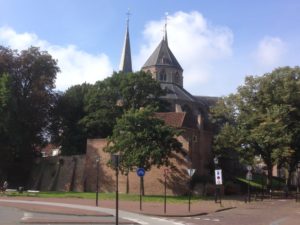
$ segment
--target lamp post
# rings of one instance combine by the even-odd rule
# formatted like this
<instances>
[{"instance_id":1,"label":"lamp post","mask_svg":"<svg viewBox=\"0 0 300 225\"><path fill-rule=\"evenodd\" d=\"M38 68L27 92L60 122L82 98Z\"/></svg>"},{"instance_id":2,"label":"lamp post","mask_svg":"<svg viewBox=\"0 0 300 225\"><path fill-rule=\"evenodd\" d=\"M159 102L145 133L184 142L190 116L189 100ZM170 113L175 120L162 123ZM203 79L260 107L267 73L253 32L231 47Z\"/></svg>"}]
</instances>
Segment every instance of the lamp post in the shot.
<instances>
[{"instance_id":1,"label":"lamp post","mask_svg":"<svg viewBox=\"0 0 300 225\"><path fill-rule=\"evenodd\" d=\"M167 175L169 172L168 168L167 170L166 168L164 171L164 212L166 215L166 207L167 193Z\"/></svg>"},{"instance_id":2,"label":"lamp post","mask_svg":"<svg viewBox=\"0 0 300 225\"><path fill-rule=\"evenodd\" d=\"M98 206L98 202L99 186L99 164L100 158L101 157L97 156L96 161L96 171L97 169L96 174L96 206Z\"/></svg>"},{"instance_id":3,"label":"lamp post","mask_svg":"<svg viewBox=\"0 0 300 225\"><path fill-rule=\"evenodd\" d=\"M121 158L121 155L117 154L112 154L111 157L112 164L115 169L116 175L116 213L115 218L116 216L116 223L114 224L118 225L119 223L119 218L118 214L119 210L119 198L118 183L119 167L120 162Z\"/></svg>"}]
</instances>

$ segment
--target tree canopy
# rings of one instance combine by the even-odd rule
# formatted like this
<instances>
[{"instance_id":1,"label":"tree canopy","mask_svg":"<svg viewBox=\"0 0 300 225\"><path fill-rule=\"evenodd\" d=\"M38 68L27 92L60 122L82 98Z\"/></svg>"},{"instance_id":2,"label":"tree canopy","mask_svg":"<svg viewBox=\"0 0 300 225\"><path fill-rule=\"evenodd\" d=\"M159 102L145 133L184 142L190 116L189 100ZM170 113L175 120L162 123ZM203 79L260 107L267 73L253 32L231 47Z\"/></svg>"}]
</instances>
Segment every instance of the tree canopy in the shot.
<instances>
[{"instance_id":1,"label":"tree canopy","mask_svg":"<svg viewBox=\"0 0 300 225\"><path fill-rule=\"evenodd\" d=\"M1 154L6 154L5 162L0 164L5 167L4 165L12 166L16 162L25 167L19 170L19 172L29 172L30 168L30 163L33 157L35 149L45 141L47 134L47 129L50 123L50 112L54 102L54 92L56 75L59 71L56 61L46 52L38 50L40 48L31 47L20 52L0 46L0 101L1 107L0 112L1 116L0 120L1 144ZM25 166L21 163L27 164Z\"/></svg>"},{"instance_id":2,"label":"tree canopy","mask_svg":"<svg viewBox=\"0 0 300 225\"><path fill-rule=\"evenodd\" d=\"M225 155L231 150L235 150L241 158L251 163L255 157L261 157L266 165L268 170L269 181L272 176L272 168L274 164L281 165L285 164L289 170L295 169L295 164L299 159L299 148L300 108L300 67L291 68L289 67L283 67L275 70L260 77L256 77L250 76L245 79L245 84L239 87L237 93L221 99L217 106L212 110L214 122L218 127L218 133L214 140L214 149L217 154Z\"/></svg>"},{"instance_id":3,"label":"tree canopy","mask_svg":"<svg viewBox=\"0 0 300 225\"><path fill-rule=\"evenodd\" d=\"M121 170L125 171L140 168L149 169L154 165L158 167L163 165L168 166L170 165L170 157L173 152L180 152L182 145L176 138L180 133L178 129L165 125L163 121L155 116L154 109L150 107L139 109L131 109L122 115L122 117L117 119L117 122L113 129L113 133L109 138L110 145L105 150L113 155L117 153L122 155L122 159L120 163Z\"/></svg>"}]
</instances>

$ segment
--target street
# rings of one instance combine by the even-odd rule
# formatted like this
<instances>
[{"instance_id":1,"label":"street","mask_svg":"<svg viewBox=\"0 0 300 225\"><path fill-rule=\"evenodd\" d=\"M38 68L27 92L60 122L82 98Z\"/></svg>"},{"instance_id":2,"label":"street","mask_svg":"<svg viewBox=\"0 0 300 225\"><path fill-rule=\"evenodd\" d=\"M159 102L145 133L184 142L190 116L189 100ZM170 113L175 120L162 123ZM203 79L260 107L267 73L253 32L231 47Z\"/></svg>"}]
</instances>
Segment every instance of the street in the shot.
<instances>
[{"instance_id":1,"label":"street","mask_svg":"<svg viewBox=\"0 0 300 225\"><path fill-rule=\"evenodd\" d=\"M296 203L295 200L266 200L262 202L253 202L249 204L245 204L245 207L241 207L233 209L210 214L208 215L194 217L174 218L169 218L167 219L178 223L189 225L195 224L208 225L216 224L217 225L296 225L300 224L300 203Z\"/></svg>"},{"instance_id":2,"label":"street","mask_svg":"<svg viewBox=\"0 0 300 225\"><path fill-rule=\"evenodd\" d=\"M239 207L227 210L207 214L200 216L178 217L147 216L136 213L129 212L121 210L119 214L119 224L164 225L195 225L199 224L204 225L286 225L298 225L300 220L300 203L296 203L294 199L284 200L286 199L275 199L271 200L257 201L246 204L241 204ZM68 207L69 209L84 210L88 210L100 213L98 216L94 215L85 215L85 216L73 214L38 212L28 211L25 209L19 209L9 206L0 206L0 212L1 224L5 225L20 224L91 224L115 224L114 209L103 208L99 207L99 208L88 206L71 204L44 202L13 200L1 200L1 202L7 202L18 204L28 204L42 206Z\"/></svg>"}]
</instances>

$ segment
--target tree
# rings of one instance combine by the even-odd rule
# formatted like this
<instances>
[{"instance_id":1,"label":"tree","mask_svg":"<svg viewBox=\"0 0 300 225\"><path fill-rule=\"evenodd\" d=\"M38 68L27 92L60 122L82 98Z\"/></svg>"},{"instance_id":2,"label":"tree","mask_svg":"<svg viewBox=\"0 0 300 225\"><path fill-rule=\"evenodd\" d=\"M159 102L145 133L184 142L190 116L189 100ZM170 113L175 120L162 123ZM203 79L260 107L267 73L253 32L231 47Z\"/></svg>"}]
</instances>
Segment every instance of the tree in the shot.
<instances>
[{"instance_id":1,"label":"tree","mask_svg":"<svg viewBox=\"0 0 300 225\"><path fill-rule=\"evenodd\" d=\"M175 152L181 152L182 146L180 142L176 138L180 133L180 131L174 128L164 124L164 122L156 117L155 118L154 109L150 107L147 107L142 109L131 109L118 119L116 124L113 130L113 134L109 138L109 144L105 151L114 154L118 153L122 154L122 160L120 163L120 167L122 171L132 170L138 168L142 168L149 170L154 165L158 167L163 166L170 166L170 157Z\"/></svg>"},{"instance_id":2,"label":"tree","mask_svg":"<svg viewBox=\"0 0 300 225\"><path fill-rule=\"evenodd\" d=\"M20 52L0 46L0 77L6 74L9 78L9 84L7 88L10 96L8 103L7 101L8 117L0 118L6 125L6 129L7 141L5 150L1 149L9 154L13 160L12 162L6 162L11 164L13 174L10 178L20 179L19 181L24 183L30 171L31 165L36 147L40 145L46 140L48 127L50 122L50 110L54 103L54 92L56 75L59 70L55 60L47 52L41 51L37 47L32 47L26 50Z\"/></svg>"},{"instance_id":3,"label":"tree","mask_svg":"<svg viewBox=\"0 0 300 225\"><path fill-rule=\"evenodd\" d=\"M115 73L110 77L102 81L98 81L90 90L86 95L85 110L87 114L81 121L81 123L87 131L89 137L93 138L98 137L104 138L112 134L113 127L116 123L116 118L120 117L125 111L132 108L137 109L148 106L156 107L161 111L163 111L163 107L167 105L160 97L164 95L164 92L161 88L158 82L151 78L151 76L143 72L137 72L135 73L130 73L126 74L122 73Z\"/></svg>"},{"instance_id":4,"label":"tree","mask_svg":"<svg viewBox=\"0 0 300 225\"><path fill-rule=\"evenodd\" d=\"M261 157L266 165L268 172L268 185L271 186L272 170L273 165L287 163L289 168L293 168L299 154L299 143L298 139L299 135L300 120L300 80L299 82L300 71L299 67L292 68L287 67L277 69L260 77L256 77L250 76L246 78L245 85L239 87L237 93L228 97L222 99L212 111L215 123L219 125L219 131L214 140L214 149L222 153L226 152L230 148L235 150L241 158L245 159L249 162L256 156Z\"/></svg>"},{"instance_id":5,"label":"tree","mask_svg":"<svg viewBox=\"0 0 300 225\"><path fill-rule=\"evenodd\" d=\"M57 95L56 103L52 113L53 113L53 119L51 125L51 142L55 143L61 146L61 150L63 155L85 154L86 150L86 146L87 132L79 121L87 114L84 110L84 100L87 93L92 86L92 85L84 83L80 85L76 85L69 88L63 93Z\"/></svg>"}]
</instances>

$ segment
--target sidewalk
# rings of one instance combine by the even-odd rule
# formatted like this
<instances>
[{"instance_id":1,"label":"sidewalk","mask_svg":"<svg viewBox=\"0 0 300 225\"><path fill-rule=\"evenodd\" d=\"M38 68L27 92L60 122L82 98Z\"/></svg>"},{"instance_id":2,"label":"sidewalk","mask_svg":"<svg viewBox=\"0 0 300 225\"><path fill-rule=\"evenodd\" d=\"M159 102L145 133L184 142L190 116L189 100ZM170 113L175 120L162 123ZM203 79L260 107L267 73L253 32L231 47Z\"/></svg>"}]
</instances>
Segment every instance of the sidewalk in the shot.
<instances>
[{"instance_id":1,"label":"sidewalk","mask_svg":"<svg viewBox=\"0 0 300 225\"><path fill-rule=\"evenodd\" d=\"M192 216L208 214L213 212L225 210L245 205L244 201L234 200L222 200L222 205L211 200L209 201L205 201L201 200L203 201L192 202L190 212L188 210L188 201L184 204L172 203L167 202L166 213L164 213L164 203L142 202L142 210L140 210L140 205L139 201L119 201L119 209L130 212L141 214L154 216L177 217ZM25 210L30 212L38 212L58 214L72 215L85 216L113 216L110 214L86 210L70 208L67 207L30 204L15 203L5 202L0 202L0 206L8 206L17 208ZM51 198L29 197L0 197L0 199L7 200L17 200L36 201L56 203L60 203L80 205L91 206L95 206L95 200L89 199L63 198ZM114 209L115 207L115 200L108 201L99 199L98 207Z\"/></svg>"}]
</instances>

